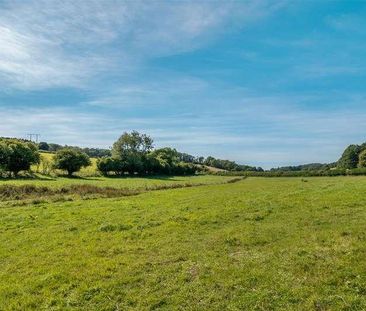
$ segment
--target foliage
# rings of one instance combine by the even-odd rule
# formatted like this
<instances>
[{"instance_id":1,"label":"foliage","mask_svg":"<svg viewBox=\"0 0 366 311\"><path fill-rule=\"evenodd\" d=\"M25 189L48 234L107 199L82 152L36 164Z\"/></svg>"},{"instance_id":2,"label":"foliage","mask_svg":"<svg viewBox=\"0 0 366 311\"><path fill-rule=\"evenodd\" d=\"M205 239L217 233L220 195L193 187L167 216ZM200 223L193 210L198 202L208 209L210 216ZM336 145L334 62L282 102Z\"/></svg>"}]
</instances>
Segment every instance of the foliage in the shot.
<instances>
[{"instance_id":1,"label":"foliage","mask_svg":"<svg viewBox=\"0 0 366 311\"><path fill-rule=\"evenodd\" d=\"M191 163L199 163L200 159L203 159L203 157L199 158L196 158L195 156L185 153L177 152L177 157L178 157L180 162Z\"/></svg>"},{"instance_id":2,"label":"foliage","mask_svg":"<svg viewBox=\"0 0 366 311\"><path fill-rule=\"evenodd\" d=\"M197 171L197 167L192 163L186 163L182 162L183 157L187 160L193 161L193 157L188 155L177 152L177 150L170 148L164 148L153 150L153 142L152 138L144 134L134 131L130 133L125 133L114 143L112 151L112 157L107 157L99 160L97 164L98 170L105 176L112 174L117 175L123 175L128 172L131 175L138 174L142 175L151 174L182 175L193 174Z\"/></svg>"},{"instance_id":3,"label":"foliage","mask_svg":"<svg viewBox=\"0 0 366 311\"><path fill-rule=\"evenodd\" d=\"M356 168L358 163L358 158L359 154L361 151L360 146L356 145L351 145L346 148L338 162L338 166L339 168L350 169Z\"/></svg>"},{"instance_id":4,"label":"foliage","mask_svg":"<svg viewBox=\"0 0 366 311\"><path fill-rule=\"evenodd\" d=\"M217 159L211 156L208 156L203 162L203 164L220 169L231 171L263 171L263 169L259 167L260 168L253 167L246 165L240 165L236 163L233 161Z\"/></svg>"},{"instance_id":5,"label":"foliage","mask_svg":"<svg viewBox=\"0 0 366 311\"><path fill-rule=\"evenodd\" d=\"M359 156L358 165L359 168L366 168L366 150L362 150L364 151L360 152Z\"/></svg>"},{"instance_id":6,"label":"foliage","mask_svg":"<svg viewBox=\"0 0 366 311\"><path fill-rule=\"evenodd\" d=\"M16 177L20 171L28 171L32 164L36 164L39 163L40 157L37 146L29 141L23 141L15 139L0 139L0 166L1 170L7 172L11 172Z\"/></svg>"},{"instance_id":7,"label":"foliage","mask_svg":"<svg viewBox=\"0 0 366 311\"><path fill-rule=\"evenodd\" d=\"M90 157L99 158L109 156L111 156L111 152L109 149L93 148L80 148L80 151L85 153ZM73 147L76 148L78 147Z\"/></svg>"},{"instance_id":8,"label":"foliage","mask_svg":"<svg viewBox=\"0 0 366 311\"><path fill-rule=\"evenodd\" d=\"M0 141L0 174L2 170L3 171L6 171L9 161L10 153L10 151L8 147L5 143Z\"/></svg>"},{"instance_id":9,"label":"foliage","mask_svg":"<svg viewBox=\"0 0 366 311\"><path fill-rule=\"evenodd\" d=\"M163 148L150 151L145 151L138 148L127 148L124 145L124 149L120 149L119 156L114 158L105 158L98 160L97 165L99 171L105 176L112 174L117 175L124 175L127 171L130 175L139 174L152 174L175 175L187 175L194 174L197 170L197 166L191 163L185 163L180 161L180 154L175 149L169 148ZM115 156L117 155L115 151Z\"/></svg>"},{"instance_id":10,"label":"foliage","mask_svg":"<svg viewBox=\"0 0 366 311\"><path fill-rule=\"evenodd\" d=\"M53 143L49 143L49 150L47 151L55 152L59 150L64 148L64 146L57 144Z\"/></svg>"},{"instance_id":11,"label":"foliage","mask_svg":"<svg viewBox=\"0 0 366 311\"><path fill-rule=\"evenodd\" d=\"M235 176L258 177L308 177L337 176L356 175L360 175L360 169L353 170L337 169L333 169L331 170L327 169L325 170L317 170L311 171L313 170L291 171L283 171L279 170L267 171L259 172L261 171L245 171L239 172L235 171L229 172L231 171L220 171L211 174L222 176ZM366 169L364 173L366 176Z\"/></svg>"},{"instance_id":12,"label":"foliage","mask_svg":"<svg viewBox=\"0 0 366 311\"><path fill-rule=\"evenodd\" d=\"M139 174L143 174L145 171L145 167L146 157L148 153L153 147L153 142L152 138L144 134L141 134L136 131L129 133L125 132L113 145L112 152L113 159L119 160L113 163L126 171L130 174L138 173Z\"/></svg>"},{"instance_id":13,"label":"foliage","mask_svg":"<svg viewBox=\"0 0 366 311\"><path fill-rule=\"evenodd\" d=\"M46 142L40 142L38 145L39 150L45 151L49 151L50 149L50 147L48 143Z\"/></svg>"},{"instance_id":14,"label":"foliage","mask_svg":"<svg viewBox=\"0 0 366 311\"><path fill-rule=\"evenodd\" d=\"M156 161L157 166L155 168L155 172L169 175L174 173L175 167L177 167L179 162L179 155L176 149L168 148L162 148L160 149L154 150L151 154L151 158L155 159Z\"/></svg>"},{"instance_id":15,"label":"foliage","mask_svg":"<svg viewBox=\"0 0 366 311\"><path fill-rule=\"evenodd\" d=\"M97 164L97 169L105 176L107 176L113 173L120 176L124 174L128 169L127 165L126 164L123 160L111 158L112 157L110 157L106 158L98 159Z\"/></svg>"},{"instance_id":16,"label":"foliage","mask_svg":"<svg viewBox=\"0 0 366 311\"><path fill-rule=\"evenodd\" d=\"M327 164L317 163L309 163L311 164L307 164L295 166L289 166L274 168L270 169L270 171L314 171L332 169L330 168L336 167L336 163Z\"/></svg>"},{"instance_id":17,"label":"foliage","mask_svg":"<svg viewBox=\"0 0 366 311\"><path fill-rule=\"evenodd\" d=\"M77 151L82 152L86 154L90 157L96 158L100 158L108 156L111 156L111 152L109 149L93 148L83 148L76 146L69 146L67 145L63 146L58 144L50 143L49 144L45 143L43 143L48 145L48 149L43 149L45 148L44 146L46 145L39 146L40 150L50 151L51 152L55 152L59 150L67 148L69 149L73 149Z\"/></svg>"},{"instance_id":18,"label":"foliage","mask_svg":"<svg viewBox=\"0 0 366 311\"><path fill-rule=\"evenodd\" d=\"M83 167L87 167L87 166L91 165L91 163L90 158L86 154L76 150L68 148L65 148L60 150L56 152L56 154L54 158L54 168L63 170L67 171L68 175L70 176L74 173L78 171Z\"/></svg>"},{"instance_id":19,"label":"foliage","mask_svg":"<svg viewBox=\"0 0 366 311\"><path fill-rule=\"evenodd\" d=\"M141 134L135 130L130 133L126 132L122 134L118 140L113 144L112 155L115 158L119 159L123 159L132 155L143 155L148 153L153 147L153 139L145 134Z\"/></svg>"}]
</instances>

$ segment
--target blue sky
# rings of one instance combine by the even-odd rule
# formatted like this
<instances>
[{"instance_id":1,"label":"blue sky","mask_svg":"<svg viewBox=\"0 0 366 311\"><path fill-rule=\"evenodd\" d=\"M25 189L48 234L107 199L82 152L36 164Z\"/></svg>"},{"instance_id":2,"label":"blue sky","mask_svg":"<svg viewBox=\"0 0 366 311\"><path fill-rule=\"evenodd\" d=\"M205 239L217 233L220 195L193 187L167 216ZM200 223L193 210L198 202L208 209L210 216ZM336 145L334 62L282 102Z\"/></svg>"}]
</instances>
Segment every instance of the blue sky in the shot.
<instances>
[{"instance_id":1,"label":"blue sky","mask_svg":"<svg viewBox=\"0 0 366 311\"><path fill-rule=\"evenodd\" d=\"M331 162L336 160L347 144L366 142L366 2L362 1L154 1L0 1L0 136L24 137L29 132L40 133L43 140L64 144L100 147L109 147L122 132L135 129L153 136L157 147L170 146L191 154L232 159L240 163L268 167L315 162Z\"/></svg>"}]
</instances>

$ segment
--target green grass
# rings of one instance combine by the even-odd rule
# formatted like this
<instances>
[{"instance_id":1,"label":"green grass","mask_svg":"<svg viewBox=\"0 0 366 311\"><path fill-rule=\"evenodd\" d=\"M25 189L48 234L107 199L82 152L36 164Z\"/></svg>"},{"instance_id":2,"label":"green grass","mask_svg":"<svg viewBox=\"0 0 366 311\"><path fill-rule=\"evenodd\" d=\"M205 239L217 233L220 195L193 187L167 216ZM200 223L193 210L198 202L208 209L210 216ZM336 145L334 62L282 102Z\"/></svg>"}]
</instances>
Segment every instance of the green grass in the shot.
<instances>
[{"instance_id":1,"label":"green grass","mask_svg":"<svg viewBox=\"0 0 366 311\"><path fill-rule=\"evenodd\" d=\"M237 183L149 192L134 197L89 200L0 209L0 310L366 310L366 177L339 177L334 178L308 178L306 182L296 178L250 178Z\"/></svg>"},{"instance_id":2,"label":"green grass","mask_svg":"<svg viewBox=\"0 0 366 311\"><path fill-rule=\"evenodd\" d=\"M162 185L183 184L187 183L198 184L204 183L209 184L221 183L233 179L233 177L227 176L201 175L196 175L192 176L162 176L140 177L125 177L121 178L101 177L70 178L56 177L55 178L44 176L37 179L32 178L0 180L0 185L22 185L31 184L35 186L57 187L61 187L84 184L104 187L127 188L133 189L144 188L151 186Z\"/></svg>"}]
</instances>

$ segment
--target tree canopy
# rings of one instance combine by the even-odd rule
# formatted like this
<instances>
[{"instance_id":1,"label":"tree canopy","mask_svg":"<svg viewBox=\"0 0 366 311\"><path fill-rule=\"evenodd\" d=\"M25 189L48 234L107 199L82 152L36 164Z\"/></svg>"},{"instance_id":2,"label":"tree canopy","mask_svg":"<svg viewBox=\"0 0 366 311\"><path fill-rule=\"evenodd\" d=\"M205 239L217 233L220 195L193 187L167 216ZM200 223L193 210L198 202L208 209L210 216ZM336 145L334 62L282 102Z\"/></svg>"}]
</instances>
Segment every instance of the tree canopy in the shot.
<instances>
[{"instance_id":1,"label":"tree canopy","mask_svg":"<svg viewBox=\"0 0 366 311\"><path fill-rule=\"evenodd\" d=\"M32 164L36 164L40 162L40 157L37 146L31 142L14 139L8 139L2 138L0 141L0 169L3 171L12 173L16 177L20 171L28 171Z\"/></svg>"},{"instance_id":2,"label":"tree canopy","mask_svg":"<svg viewBox=\"0 0 366 311\"><path fill-rule=\"evenodd\" d=\"M54 159L54 168L63 170L67 171L68 175L72 177L73 173L77 172L82 168L91 165L91 162L89 156L84 153L81 152L73 149L67 148L60 150L56 152Z\"/></svg>"}]
</instances>

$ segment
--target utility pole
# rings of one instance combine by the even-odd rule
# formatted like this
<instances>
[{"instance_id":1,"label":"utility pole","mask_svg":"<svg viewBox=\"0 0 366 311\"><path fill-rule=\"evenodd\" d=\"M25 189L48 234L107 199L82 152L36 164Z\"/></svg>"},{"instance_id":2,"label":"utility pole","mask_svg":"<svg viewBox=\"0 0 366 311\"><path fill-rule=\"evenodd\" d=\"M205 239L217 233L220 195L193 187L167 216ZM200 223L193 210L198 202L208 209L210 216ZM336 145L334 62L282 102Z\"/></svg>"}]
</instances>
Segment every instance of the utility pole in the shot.
<instances>
[{"instance_id":1,"label":"utility pole","mask_svg":"<svg viewBox=\"0 0 366 311\"><path fill-rule=\"evenodd\" d=\"M38 143L39 139L41 135L40 134L30 133L26 135L28 136L26 137L29 137L29 140L34 142ZM34 140L33 138L34 136Z\"/></svg>"}]
</instances>

